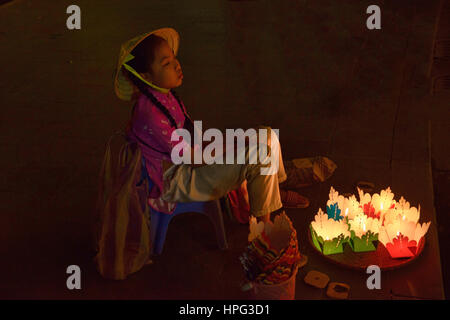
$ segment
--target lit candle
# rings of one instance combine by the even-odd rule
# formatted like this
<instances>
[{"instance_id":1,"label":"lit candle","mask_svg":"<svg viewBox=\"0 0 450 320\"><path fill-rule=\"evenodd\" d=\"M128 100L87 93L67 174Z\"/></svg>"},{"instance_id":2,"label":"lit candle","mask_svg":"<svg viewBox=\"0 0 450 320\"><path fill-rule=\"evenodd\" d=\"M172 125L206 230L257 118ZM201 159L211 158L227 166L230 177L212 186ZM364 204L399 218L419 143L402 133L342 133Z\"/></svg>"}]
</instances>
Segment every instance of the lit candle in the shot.
<instances>
[{"instance_id":1,"label":"lit candle","mask_svg":"<svg viewBox=\"0 0 450 320\"><path fill-rule=\"evenodd\" d=\"M350 230L352 234L350 241L350 245L354 252L362 252L375 251L376 248L373 241L377 240L378 236L379 228L382 222L378 219L368 218L361 210L355 217L354 219L349 221L350 226Z\"/></svg>"},{"instance_id":2,"label":"lit candle","mask_svg":"<svg viewBox=\"0 0 450 320\"><path fill-rule=\"evenodd\" d=\"M395 204L394 208L390 209L385 213L384 218L385 224L393 223L394 221L398 220L406 222L409 221L416 223L419 221L420 215L420 204L418 208L410 207L410 204L402 197L399 202Z\"/></svg>"},{"instance_id":3,"label":"lit candle","mask_svg":"<svg viewBox=\"0 0 450 320\"><path fill-rule=\"evenodd\" d=\"M348 198L341 196L338 197L338 206L342 213L343 212L345 218L349 220L353 219L358 212L360 211L359 208L359 203L354 195L353 195Z\"/></svg>"},{"instance_id":4,"label":"lit candle","mask_svg":"<svg viewBox=\"0 0 450 320\"><path fill-rule=\"evenodd\" d=\"M348 222L350 223L350 230L354 231L356 237L360 238L364 237L363 236L366 232L366 228L367 216L361 213L359 213L352 221Z\"/></svg>"},{"instance_id":5,"label":"lit candle","mask_svg":"<svg viewBox=\"0 0 450 320\"><path fill-rule=\"evenodd\" d=\"M374 211L373 216L382 219L387 211L394 208L395 204L394 195L391 191L389 187L385 190L381 190L380 194L375 193L371 196L367 194L364 195L360 190L360 198L363 197L364 199L364 203L369 210L371 205ZM372 216L372 213L369 212L369 216ZM368 214L368 212L365 213Z\"/></svg>"},{"instance_id":6,"label":"lit candle","mask_svg":"<svg viewBox=\"0 0 450 320\"><path fill-rule=\"evenodd\" d=\"M347 225L343 220L335 220L331 218L328 218L328 215L324 213L320 208L317 214L316 213L315 219L311 224L314 230L318 235L324 239L328 240L332 240L336 238L342 234L345 236L349 236L350 235L348 230Z\"/></svg>"}]
</instances>

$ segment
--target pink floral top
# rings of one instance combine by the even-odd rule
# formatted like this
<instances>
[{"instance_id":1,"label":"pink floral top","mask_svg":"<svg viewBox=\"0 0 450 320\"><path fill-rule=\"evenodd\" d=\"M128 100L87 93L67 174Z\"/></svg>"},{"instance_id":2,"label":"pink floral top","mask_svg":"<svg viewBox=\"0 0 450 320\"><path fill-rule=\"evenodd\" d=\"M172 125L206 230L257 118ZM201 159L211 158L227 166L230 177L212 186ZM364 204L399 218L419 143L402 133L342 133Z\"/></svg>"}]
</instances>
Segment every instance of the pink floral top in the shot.
<instances>
[{"instance_id":1,"label":"pink floral top","mask_svg":"<svg viewBox=\"0 0 450 320\"><path fill-rule=\"evenodd\" d=\"M163 175L162 160L171 161L170 155L173 147L178 144L178 141L171 141L172 132L177 128L172 127L170 121L158 107L145 95L141 94L136 102L134 111L127 128L126 135L130 141L136 141L140 147L144 158L148 174L154 184L149 193L149 204L155 209L159 211L168 213L174 211L174 204L171 205L159 199L163 189ZM167 95L148 86L148 89L156 98L169 112L175 121L178 128L182 128L185 121L185 116L176 99L171 92ZM183 108L186 111L183 103L181 102Z\"/></svg>"}]
</instances>

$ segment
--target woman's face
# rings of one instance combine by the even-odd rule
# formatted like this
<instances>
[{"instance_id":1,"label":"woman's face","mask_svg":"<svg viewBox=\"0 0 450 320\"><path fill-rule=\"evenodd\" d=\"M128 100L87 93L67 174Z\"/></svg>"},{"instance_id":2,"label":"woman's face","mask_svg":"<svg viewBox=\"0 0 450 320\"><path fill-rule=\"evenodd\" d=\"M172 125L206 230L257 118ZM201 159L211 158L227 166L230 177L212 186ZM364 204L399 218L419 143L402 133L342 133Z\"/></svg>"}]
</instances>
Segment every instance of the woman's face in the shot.
<instances>
[{"instance_id":1,"label":"woman's face","mask_svg":"<svg viewBox=\"0 0 450 320\"><path fill-rule=\"evenodd\" d=\"M172 50L166 41L165 41L156 48L155 54L155 58L153 62L150 66L152 73L146 73L142 76L147 80L159 87L169 89L175 88L181 85L182 83L183 76L180 64L176 58Z\"/></svg>"}]
</instances>

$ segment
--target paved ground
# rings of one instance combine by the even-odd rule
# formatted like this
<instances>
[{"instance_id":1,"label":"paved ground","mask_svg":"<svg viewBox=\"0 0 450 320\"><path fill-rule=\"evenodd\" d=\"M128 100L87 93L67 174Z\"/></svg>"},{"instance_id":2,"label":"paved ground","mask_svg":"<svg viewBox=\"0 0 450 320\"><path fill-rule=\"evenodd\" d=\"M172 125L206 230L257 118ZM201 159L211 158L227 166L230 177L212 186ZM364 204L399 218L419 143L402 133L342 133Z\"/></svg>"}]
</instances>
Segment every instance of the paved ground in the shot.
<instances>
[{"instance_id":1,"label":"paved ground","mask_svg":"<svg viewBox=\"0 0 450 320\"><path fill-rule=\"evenodd\" d=\"M434 80L432 90L434 99L430 101L430 106L439 106L439 100L444 102L441 108L437 107L433 108L431 122L432 126L431 149L431 153L433 180L435 195L435 204L439 227L439 240L441 247L441 258L445 289L447 296L450 291L450 273L445 271L450 269L450 236L448 230L450 230L450 222L447 214L450 208L450 198L447 193L450 189L450 159L446 142L450 136L450 123L448 115L448 108L450 97L442 98L445 97L445 90L449 89L450 82L447 83L447 89L443 86L439 84L442 79L450 79L450 66L449 62L450 54L450 1L446 0L441 2L435 34L435 49L433 55L433 62L430 69L430 74Z\"/></svg>"},{"instance_id":2,"label":"paved ground","mask_svg":"<svg viewBox=\"0 0 450 320\"><path fill-rule=\"evenodd\" d=\"M225 128L266 124L279 129L285 158L327 155L338 163L338 168L331 180L302 191L312 199L310 209L287 211L298 231L302 251L310 257L310 263L298 276L296 298L322 299L325 293L307 288L301 280L307 270L317 269L328 273L333 280L351 283L351 298L385 299L406 296L443 299L443 291L431 172L431 155L439 163L448 161L448 94L430 95L430 81L427 77L439 0L367 1L338 3L332 0L310 1L252 1L196 0L108 1L107 5L92 1L80 0L76 2L82 9L82 30L70 31L65 28L66 8L71 2L17 0L0 7L0 49L2 53L0 88L1 122L0 133L1 165L5 172L0 181L1 214L0 255L5 257L0 269L5 278L0 285L0 298L118 298L162 298L197 299L246 298L239 290L242 274L238 259L247 238L247 227L228 220L226 226L230 249L224 252L216 250L211 226L205 217L189 214L175 218L170 227L164 252L154 263L125 281L118 282L101 279L93 266L89 234L96 194L97 176L107 138L126 124L132 106L117 99L112 91L112 77L120 44L139 33L165 26L175 27L181 34L180 59L185 76L183 85L178 91L194 119L202 119L207 126ZM372 180L379 189L390 186L397 196L403 195L422 208L422 219L433 221L424 253L416 263L400 270L383 273L383 289L374 293L365 287L366 275L329 265L308 246L304 227L324 203L331 185L343 192L352 192L356 180ZM65 287L65 268L72 263L82 267L83 290L71 293ZM382 8L382 30L370 31L365 28L366 7L376 3Z\"/></svg>"}]
</instances>

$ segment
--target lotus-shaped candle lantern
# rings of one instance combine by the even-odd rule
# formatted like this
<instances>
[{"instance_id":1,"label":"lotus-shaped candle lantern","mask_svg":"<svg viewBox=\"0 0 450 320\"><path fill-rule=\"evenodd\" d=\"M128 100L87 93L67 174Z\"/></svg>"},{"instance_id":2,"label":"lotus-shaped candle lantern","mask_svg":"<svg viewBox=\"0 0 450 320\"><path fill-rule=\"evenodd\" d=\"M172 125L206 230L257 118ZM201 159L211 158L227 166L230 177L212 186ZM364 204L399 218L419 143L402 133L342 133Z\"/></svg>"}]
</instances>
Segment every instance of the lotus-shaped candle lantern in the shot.
<instances>
[{"instance_id":1,"label":"lotus-shaped candle lantern","mask_svg":"<svg viewBox=\"0 0 450 320\"><path fill-rule=\"evenodd\" d=\"M349 220L348 222L350 226L351 237L349 243L352 248L354 252L360 252L375 251L376 247L374 241L378 240L378 234L382 223L379 219L368 217L361 211L360 213L355 216L353 220Z\"/></svg>"},{"instance_id":2,"label":"lotus-shaped candle lantern","mask_svg":"<svg viewBox=\"0 0 450 320\"><path fill-rule=\"evenodd\" d=\"M410 203L406 201L402 196L401 198L394 208L387 211L384 217L384 223L387 224L391 223L397 220L410 221L417 223L420 217L420 204L418 209L414 207L410 207Z\"/></svg>"},{"instance_id":3,"label":"lotus-shaped candle lantern","mask_svg":"<svg viewBox=\"0 0 450 320\"><path fill-rule=\"evenodd\" d=\"M386 248L392 258L408 258L413 256L417 253L417 249L421 241L428 230L431 222L421 224L411 221L401 219L397 219L381 227L379 233L379 240Z\"/></svg>"},{"instance_id":4,"label":"lotus-shaped candle lantern","mask_svg":"<svg viewBox=\"0 0 450 320\"><path fill-rule=\"evenodd\" d=\"M371 196L370 194L366 193L364 194L362 190L358 188L358 191L360 199L360 204L363 209L364 213L369 217L375 218L383 220L384 214L390 209L395 207L394 195L389 187L385 190L382 190L379 195L376 193Z\"/></svg>"},{"instance_id":5,"label":"lotus-shaped candle lantern","mask_svg":"<svg viewBox=\"0 0 450 320\"><path fill-rule=\"evenodd\" d=\"M352 220L357 214L362 213L362 209L360 207L359 203L354 195L353 195L349 197L349 198L341 196L338 200L338 206L343 214L344 219L348 220Z\"/></svg>"},{"instance_id":6,"label":"lotus-shaped candle lantern","mask_svg":"<svg viewBox=\"0 0 450 320\"><path fill-rule=\"evenodd\" d=\"M354 252L376 251L375 241L378 240L386 247L392 258L402 258L414 256L423 238L430 226L430 222L422 224L418 223L420 216L420 208L411 207L409 203L402 196L397 203L389 187L378 194L369 195L358 188L359 203L354 195L347 198L339 194L332 186L326 206L327 211L325 215L320 208L310 226L313 243L323 254L330 254L343 252L343 244L348 243Z\"/></svg>"},{"instance_id":7,"label":"lotus-shaped candle lantern","mask_svg":"<svg viewBox=\"0 0 450 320\"><path fill-rule=\"evenodd\" d=\"M335 220L331 218L320 209L316 215L314 220L311 224L311 233L314 245L316 246L316 248L326 255L338 253L343 253L343 243L349 240L350 234L347 223L343 219L339 220Z\"/></svg>"},{"instance_id":8,"label":"lotus-shaped candle lantern","mask_svg":"<svg viewBox=\"0 0 450 320\"><path fill-rule=\"evenodd\" d=\"M346 219L353 219L356 214L360 211L360 207L359 203L354 195L353 195L348 198L341 195L332 187L331 187L329 195L329 199L327 202L327 213L328 217L335 220Z\"/></svg>"},{"instance_id":9,"label":"lotus-shaped candle lantern","mask_svg":"<svg viewBox=\"0 0 450 320\"><path fill-rule=\"evenodd\" d=\"M338 204L344 202L344 198L343 195L339 196L338 192L332 187L331 187L329 195L329 199L327 202L327 212L328 218L335 220L339 220L343 219L342 213L342 207Z\"/></svg>"}]
</instances>

